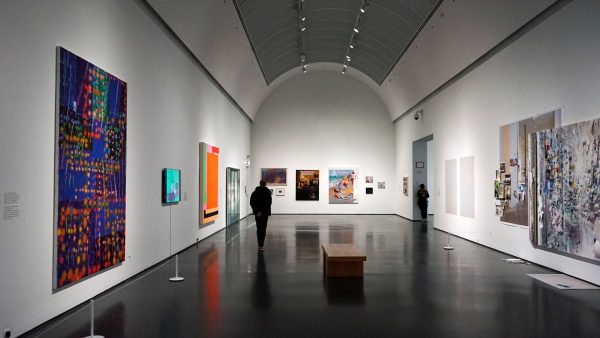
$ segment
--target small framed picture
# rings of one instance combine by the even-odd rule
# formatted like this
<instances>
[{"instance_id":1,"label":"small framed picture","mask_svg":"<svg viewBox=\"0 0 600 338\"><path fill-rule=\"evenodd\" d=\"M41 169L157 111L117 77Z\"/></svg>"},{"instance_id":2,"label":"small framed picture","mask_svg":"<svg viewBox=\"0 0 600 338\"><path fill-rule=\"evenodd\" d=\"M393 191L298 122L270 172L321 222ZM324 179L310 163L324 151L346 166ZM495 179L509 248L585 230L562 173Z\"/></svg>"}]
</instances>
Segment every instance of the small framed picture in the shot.
<instances>
[{"instance_id":1,"label":"small framed picture","mask_svg":"<svg viewBox=\"0 0 600 338\"><path fill-rule=\"evenodd\" d=\"M425 163L420 161L417 161L416 164L416 168L423 168L425 167Z\"/></svg>"},{"instance_id":2,"label":"small framed picture","mask_svg":"<svg viewBox=\"0 0 600 338\"><path fill-rule=\"evenodd\" d=\"M378 185L378 189L385 189L385 182L378 182L377 185Z\"/></svg>"},{"instance_id":3,"label":"small framed picture","mask_svg":"<svg viewBox=\"0 0 600 338\"><path fill-rule=\"evenodd\" d=\"M375 182L373 180L373 176L366 176L365 179L365 183L371 183Z\"/></svg>"},{"instance_id":4,"label":"small framed picture","mask_svg":"<svg viewBox=\"0 0 600 338\"><path fill-rule=\"evenodd\" d=\"M367 187L366 190L366 194L373 194L373 188L371 187Z\"/></svg>"},{"instance_id":5,"label":"small framed picture","mask_svg":"<svg viewBox=\"0 0 600 338\"><path fill-rule=\"evenodd\" d=\"M275 195L278 196L284 196L285 194L285 188L276 188L275 191Z\"/></svg>"}]
</instances>

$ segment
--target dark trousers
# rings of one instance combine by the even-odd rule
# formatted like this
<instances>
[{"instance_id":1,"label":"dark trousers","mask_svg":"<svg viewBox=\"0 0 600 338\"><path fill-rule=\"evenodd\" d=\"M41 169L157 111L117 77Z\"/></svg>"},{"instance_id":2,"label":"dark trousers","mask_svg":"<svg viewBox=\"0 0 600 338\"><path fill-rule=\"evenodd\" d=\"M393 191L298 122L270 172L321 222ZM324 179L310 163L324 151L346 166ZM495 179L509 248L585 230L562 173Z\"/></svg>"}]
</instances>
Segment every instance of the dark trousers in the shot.
<instances>
[{"instance_id":1,"label":"dark trousers","mask_svg":"<svg viewBox=\"0 0 600 338\"><path fill-rule=\"evenodd\" d=\"M418 205L420 209L421 213L422 220L423 219L427 219L427 211L428 203L426 202L418 202Z\"/></svg>"},{"instance_id":2,"label":"dark trousers","mask_svg":"<svg viewBox=\"0 0 600 338\"><path fill-rule=\"evenodd\" d=\"M266 235L267 224L268 220L268 216L255 216L257 231L257 236L258 246L260 247L264 246L264 243Z\"/></svg>"}]
</instances>

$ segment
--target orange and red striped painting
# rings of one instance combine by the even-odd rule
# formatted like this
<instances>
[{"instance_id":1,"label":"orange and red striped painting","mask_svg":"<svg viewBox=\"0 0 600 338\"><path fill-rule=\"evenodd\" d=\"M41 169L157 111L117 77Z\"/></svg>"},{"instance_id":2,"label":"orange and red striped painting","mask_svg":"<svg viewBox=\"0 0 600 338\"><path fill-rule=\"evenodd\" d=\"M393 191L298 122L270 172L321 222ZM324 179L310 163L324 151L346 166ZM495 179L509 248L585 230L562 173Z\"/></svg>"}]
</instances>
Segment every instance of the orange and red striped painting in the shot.
<instances>
[{"instance_id":1,"label":"orange and red striped painting","mask_svg":"<svg viewBox=\"0 0 600 338\"><path fill-rule=\"evenodd\" d=\"M200 144L200 196L201 200L200 211L200 224L206 224L215 221L218 217L218 170L219 148L202 142Z\"/></svg>"}]
</instances>

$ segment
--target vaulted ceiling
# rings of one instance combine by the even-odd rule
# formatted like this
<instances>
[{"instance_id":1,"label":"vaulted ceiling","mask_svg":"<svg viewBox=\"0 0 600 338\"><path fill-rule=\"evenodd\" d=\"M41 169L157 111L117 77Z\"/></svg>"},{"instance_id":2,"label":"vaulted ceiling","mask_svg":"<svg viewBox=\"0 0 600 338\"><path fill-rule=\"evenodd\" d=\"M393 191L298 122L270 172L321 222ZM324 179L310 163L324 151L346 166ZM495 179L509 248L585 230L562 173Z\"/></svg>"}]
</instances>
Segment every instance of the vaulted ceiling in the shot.
<instances>
[{"instance_id":1,"label":"vaulted ceiling","mask_svg":"<svg viewBox=\"0 0 600 338\"><path fill-rule=\"evenodd\" d=\"M252 46L267 84L291 69L318 62L331 62L346 66L358 69L380 84L392 69L433 12L441 0L262 0L234 0L236 8Z\"/></svg>"},{"instance_id":2,"label":"vaulted ceiling","mask_svg":"<svg viewBox=\"0 0 600 338\"><path fill-rule=\"evenodd\" d=\"M392 120L416 108L419 102L558 0L365 0L243 0L137 0L149 4L164 23L203 65L250 119L254 119L264 99L279 85L291 77L302 74L302 65L307 65L307 71L340 71L347 65L347 75L359 79L379 95L388 109ZM355 26L360 31L353 34ZM351 40L355 46L350 50ZM301 56L303 51L305 55L303 62Z\"/></svg>"}]
</instances>

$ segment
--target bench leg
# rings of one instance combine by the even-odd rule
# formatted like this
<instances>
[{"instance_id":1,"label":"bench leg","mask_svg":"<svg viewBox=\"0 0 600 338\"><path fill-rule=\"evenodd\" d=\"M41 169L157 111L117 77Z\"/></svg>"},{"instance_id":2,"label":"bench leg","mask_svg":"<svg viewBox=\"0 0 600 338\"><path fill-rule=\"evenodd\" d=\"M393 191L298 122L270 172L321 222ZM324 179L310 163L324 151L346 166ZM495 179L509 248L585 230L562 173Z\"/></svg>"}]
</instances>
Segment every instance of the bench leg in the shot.
<instances>
[{"instance_id":1,"label":"bench leg","mask_svg":"<svg viewBox=\"0 0 600 338\"><path fill-rule=\"evenodd\" d=\"M327 277L363 277L363 261L327 261L324 256L324 272Z\"/></svg>"}]
</instances>

